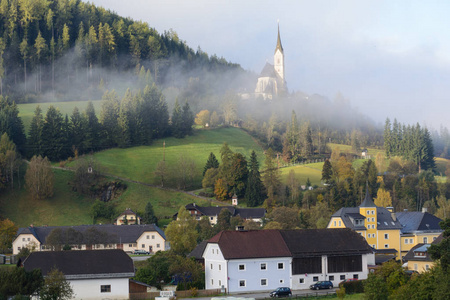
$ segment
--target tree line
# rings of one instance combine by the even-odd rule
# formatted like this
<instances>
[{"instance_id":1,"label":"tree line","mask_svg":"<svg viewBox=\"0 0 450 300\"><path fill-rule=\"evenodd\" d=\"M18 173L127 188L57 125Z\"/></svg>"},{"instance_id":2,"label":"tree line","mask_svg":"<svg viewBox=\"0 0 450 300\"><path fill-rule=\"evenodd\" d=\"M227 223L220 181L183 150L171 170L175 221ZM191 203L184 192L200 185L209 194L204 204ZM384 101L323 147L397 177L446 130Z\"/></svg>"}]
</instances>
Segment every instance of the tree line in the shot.
<instances>
[{"instance_id":1,"label":"tree line","mask_svg":"<svg viewBox=\"0 0 450 300\"><path fill-rule=\"evenodd\" d=\"M399 123L395 118L392 126L388 117L385 122L384 135L384 146L387 157L396 156L400 156L407 160L414 162L418 166L419 171L423 169L426 170L435 168L433 142L430 133L427 128L423 128L418 124L412 126Z\"/></svg>"},{"instance_id":2,"label":"tree line","mask_svg":"<svg viewBox=\"0 0 450 300\"><path fill-rule=\"evenodd\" d=\"M215 55L209 56L199 49L195 51L186 45L172 29L161 34L144 22L122 17L106 9L78 0L0 0L0 7L0 82L0 93L15 94L22 100L27 98L27 94L39 94L49 91L58 94L65 94L64 87L57 83L64 79L66 84L88 87L96 86L102 79L108 82L112 75L110 71L123 71L136 70L137 74L142 66L150 70L155 81L162 82L169 71L181 61L185 62L182 66L185 71L196 68L211 71L222 71L241 68L237 65L229 63L223 58L219 58Z\"/></svg>"}]
</instances>

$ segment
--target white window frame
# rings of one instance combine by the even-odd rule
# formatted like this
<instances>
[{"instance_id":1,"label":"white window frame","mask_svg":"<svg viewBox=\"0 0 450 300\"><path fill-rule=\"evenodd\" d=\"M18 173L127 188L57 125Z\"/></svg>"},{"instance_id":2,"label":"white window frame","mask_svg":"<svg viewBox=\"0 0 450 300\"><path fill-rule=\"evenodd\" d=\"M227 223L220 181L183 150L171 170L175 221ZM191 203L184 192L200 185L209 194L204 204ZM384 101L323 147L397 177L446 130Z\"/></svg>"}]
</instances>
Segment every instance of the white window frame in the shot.
<instances>
[{"instance_id":1,"label":"white window frame","mask_svg":"<svg viewBox=\"0 0 450 300\"><path fill-rule=\"evenodd\" d=\"M261 278L260 281L260 286L268 286L268 279L266 278ZM263 284L263 279L265 282L265 284Z\"/></svg>"},{"instance_id":2,"label":"white window frame","mask_svg":"<svg viewBox=\"0 0 450 300\"><path fill-rule=\"evenodd\" d=\"M246 264L239 264L238 267L238 271L246 271ZM241 269L241 266L243 266L243 269Z\"/></svg>"},{"instance_id":3,"label":"white window frame","mask_svg":"<svg viewBox=\"0 0 450 300\"><path fill-rule=\"evenodd\" d=\"M238 285L240 289L241 288L246 287L246 280L245 279L241 279L238 281ZM243 285L240 284L243 282Z\"/></svg>"},{"instance_id":4,"label":"white window frame","mask_svg":"<svg viewBox=\"0 0 450 300\"><path fill-rule=\"evenodd\" d=\"M278 262L277 265L277 269L280 270L284 270L285 266L284 268L285 265L284 262ZM282 264L282 268L280 268L280 264Z\"/></svg>"},{"instance_id":5,"label":"white window frame","mask_svg":"<svg viewBox=\"0 0 450 300\"><path fill-rule=\"evenodd\" d=\"M267 263L260 263L260 270L262 271L266 271L267 269ZM264 269L263 267L264 265Z\"/></svg>"},{"instance_id":6,"label":"white window frame","mask_svg":"<svg viewBox=\"0 0 450 300\"><path fill-rule=\"evenodd\" d=\"M389 234L385 233L387 234L384 234L384 239L389 239Z\"/></svg>"}]
</instances>

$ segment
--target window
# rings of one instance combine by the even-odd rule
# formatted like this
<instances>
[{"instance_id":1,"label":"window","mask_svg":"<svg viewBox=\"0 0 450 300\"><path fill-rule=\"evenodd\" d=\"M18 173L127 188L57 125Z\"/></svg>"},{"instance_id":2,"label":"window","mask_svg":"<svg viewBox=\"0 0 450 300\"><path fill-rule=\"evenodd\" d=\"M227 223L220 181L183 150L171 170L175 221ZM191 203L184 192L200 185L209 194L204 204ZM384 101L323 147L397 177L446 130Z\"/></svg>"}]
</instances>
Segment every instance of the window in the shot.
<instances>
[{"instance_id":1,"label":"window","mask_svg":"<svg viewBox=\"0 0 450 300\"><path fill-rule=\"evenodd\" d=\"M211 222L213 219L213 217L210 217Z\"/></svg>"},{"instance_id":2,"label":"window","mask_svg":"<svg viewBox=\"0 0 450 300\"><path fill-rule=\"evenodd\" d=\"M133 247L133 245L131 244L127 245L130 247Z\"/></svg>"},{"instance_id":3,"label":"window","mask_svg":"<svg viewBox=\"0 0 450 300\"><path fill-rule=\"evenodd\" d=\"M22 238L22 241L26 241L26 239L24 238Z\"/></svg>"},{"instance_id":4,"label":"window","mask_svg":"<svg viewBox=\"0 0 450 300\"><path fill-rule=\"evenodd\" d=\"M416 270L418 270L418 265L416 264L414 264L414 270L418 271Z\"/></svg>"},{"instance_id":5,"label":"window","mask_svg":"<svg viewBox=\"0 0 450 300\"><path fill-rule=\"evenodd\" d=\"M219 280L219 286L221 286L221 280Z\"/></svg>"},{"instance_id":6,"label":"window","mask_svg":"<svg viewBox=\"0 0 450 300\"><path fill-rule=\"evenodd\" d=\"M317 282L318 280L318 276L314 276L313 278L313 282Z\"/></svg>"},{"instance_id":7,"label":"window","mask_svg":"<svg viewBox=\"0 0 450 300\"><path fill-rule=\"evenodd\" d=\"M152 239L155 239L155 235L152 235Z\"/></svg>"},{"instance_id":8,"label":"window","mask_svg":"<svg viewBox=\"0 0 450 300\"><path fill-rule=\"evenodd\" d=\"M160 248L160 244L157 244L157 248Z\"/></svg>"},{"instance_id":9,"label":"window","mask_svg":"<svg viewBox=\"0 0 450 300\"><path fill-rule=\"evenodd\" d=\"M387 244L384 245L385 248L389 248L389 245Z\"/></svg>"},{"instance_id":10,"label":"window","mask_svg":"<svg viewBox=\"0 0 450 300\"><path fill-rule=\"evenodd\" d=\"M339 226L341 226L341 221L339 221Z\"/></svg>"},{"instance_id":11,"label":"window","mask_svg":"<svg viewBox=\"0 0 450 300\"><path fill-rule=\"evenodd\" d=\"M334 225L336 228L336 221L334 221Z\"/></svg>"},{"instance_id":12,"label":"window","mask_svg":"<svg viewBox=\"0 0 450 300\"><path fill-rule=\"evenodd\" d=\"M408 244L408 239L405 239L405 244Z\"/></svg>"},{"instance_id":13,"label":"window","mask_svg":"<svg viewBox=\"0 0 450 300\"><path fill-rule=\"evenodd\" d=\"M388 234L384 234L384 239L389 239L389 235Z\"/></svg>"},{"instance_id":14,"label":"window","mask_svg":"<svg viewBox=\"0 0 450 300\"><path fill-rule=\"evenodd\" d=\"M345 275L340 275L340 280L345 280Z\"/></svg>"},{"instance_id":15,"label":"window","mask_svg":"<svg viewBox=\"0 0 450 300\"><path fill-rule=\"evenodd\" d=\"M384 224L387 226L388 224L385 220Z\"/></svg>"},{"instance_id":16,"label":"window","mask_svg":"<svg viewBox=\"0 0 450 300\"><path fill-rule=\"evenodd\" d=\"M221 264L219 264L218 266L219 272L221 269Z\"/></svg>"},{"instance_id":17,"label":"window","mask_svg":"<svg viewBox=\"0 0 450 300\"><path fill-rule=\"evenodd\" d=\"M304 284L304 278L300 278L299 281L300 284Z\"/></svg>"},{"instance_id":18,"label":"window","mask_svg":"<svg viewBox=\"0 0 450 300\"><path fill-rule=\"evenodd\" d=\"M329 276L329 281L334 281L334 276Z\"/></svg>"},{"instance_id":19,"label":"window","mask_svg":"<svg viewBox=\"0 0 450 300\"><path fill-rule=\"evenodd\" d=\"M284 269L284 263L278 263L278 269Z\"/></svg>"},{"instance_id":20,"label":"window","mask_svg":"<svg viewBox=\"0 0 450 300\"><path fill-rule=\"evenodd\" d=\"M263 286L267 286L267 279L261 279L260 283L262 287Z\"/></svg>"},{"instance_id":21,"label":"window","mask_svg":"<svg viewBox=\"0 0 450 300\"><path fill-rule=\"evenodd\" d=\"M423 238L423 243L427 244L428 242L428 238L426 237Z\"/></svg>"},{"instance_id":22,"label":"window","mask_svg":"<svg viewBox=\"0 0 450 300\"><path fill-rule=\"evenodd\" d=\"M145 248L145 244L142 244L142 248Z\"/></svg>"},{"instance_id":23,"label":"window","mask_svg":"<svg viewBox=\"0 0 450 300\"><path fill-rule=\"evenodd\" d=\"M238 269L241 271L245 271L245 264L240 264Z\"/></svg>"},{"instance_id":24,"label":"window","mask_svg":"<svg viewBox=\"0 0 450 300\"><path fill-rule=\"evenodd\" d=\"M246 285L246 281L244 280L239 280L239 287L245 287Z\"/></svg>"},{"instance_id":25,"label":"window","mask_svg":"<svg viewBox=\"0 0 450 300\"><path fill-rule=\"evenodd\" d=\"M260 266L261 271L262 270L266 270L267 266L266 263L261 263Z\"/></svg>"},{"instance_id":26,"label":"window","mask_svg":"<svg viewBox=\"0 0 450 300\"><path fill-rule=\"evenodd\" d=\"M211 285L213 286L214 285L213 280L212 278L211 280Z\"/></svg>"},{"instance_id":27,"label":"window","mask_svg":"<svg viewBox=\"0 0 450 300\"><path fill-rule=\"evenodd\" d=\"M284 284L284 280L282 279L280 279L279 282L280 284Z\"/></svg>"},{"instance_id":28,"label":"window","mask_svg":"<svg viewBox=\"0 0 450 300\"><path fill-rule=\"evenodd\" d=\"M146 239L149 239L149 235L146 235Z\"/></svg>"},{"instance_id":29,"label":"window","mask_svg":"<svg viewBox=\"0 0 450 300\"><path fill-rule=\"evenodd\" d=\"M111 285L101 285L101 293L107 293L111 292Z\"/></svg>"},{"instance_id":30,"label":"window","mask_svg":"<svg viewBox=\"0 0 450 300\"><path fill-rule=\"evenodd\" d=\"M433 237L433 241L437 240L436 239L436 237Z\"/></svg>"},{"instance_id":31,"label":"window","mask_svg":"<svg viewBox=\"0 0 450 300\"><path fill-rule=\"evenodd\" d=\"M18 251L20 252L21 248L22 247L18 247Z\"/></svg>"},{"instance_id":32,"label":"window","mask_svg":"<svg viewBox=\"0 0 450 300\"><path fill-rule=\"evenodd\" d=\"M354 274L353 277L354 279L358 279L359 278L358 274Z\"/></svg>"},{"instance_id":33,"label":"window","mask_svg":"<svg viewBox=\"0 0 450 300\"><path fill-rule=\"evenodd\" d=\"M30 238L27 238L27 241L30 241Z\"/></svg>"},{"instance_id":34,"label":"window","mask_svg":"<svg viewBox=\"0 0 450 300\"><path fill-rule=\"evenodd\" d=\"M410 244L413 244L413 239L411 237L410 241Z\"/></svg>"},{"instance_id":35,"label":"window","mask_svg":"<svg viewBox=\"0 0 450 300\"><path fill-rule=\"evenodd\" d=\"M210 264L210 268L212 271L213 268L213 264Z\"/></svg>"},{"instance_id":36,"label":"window","mask_svg":"<svg viewBox=\"0 0 450 300\"><path fill-rule=\"evenodd\" d=\"M427 264L425 265L425 269L428 271L430 268L431 267Z\"/></svg>"}]
</instances>

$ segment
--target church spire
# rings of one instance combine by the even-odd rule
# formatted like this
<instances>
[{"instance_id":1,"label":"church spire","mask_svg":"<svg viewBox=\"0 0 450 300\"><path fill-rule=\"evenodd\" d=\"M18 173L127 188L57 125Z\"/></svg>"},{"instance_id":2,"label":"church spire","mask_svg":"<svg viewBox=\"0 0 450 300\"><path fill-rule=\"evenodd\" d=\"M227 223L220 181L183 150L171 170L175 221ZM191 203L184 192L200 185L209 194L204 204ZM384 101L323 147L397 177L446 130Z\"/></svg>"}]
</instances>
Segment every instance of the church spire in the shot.
<instances>
[{"instance_id":1,"label":"church spire","mask_svg":"<svg viewBox=\"0 0 450 300\"><path fill-rule=\"evenodd\" d=\"M275 51L275 53L278 48L282 53L284 52L283 49L281 42L280 36L279 21L278 22L278 30L277 43Z\"/></svg>"}]
</instances>

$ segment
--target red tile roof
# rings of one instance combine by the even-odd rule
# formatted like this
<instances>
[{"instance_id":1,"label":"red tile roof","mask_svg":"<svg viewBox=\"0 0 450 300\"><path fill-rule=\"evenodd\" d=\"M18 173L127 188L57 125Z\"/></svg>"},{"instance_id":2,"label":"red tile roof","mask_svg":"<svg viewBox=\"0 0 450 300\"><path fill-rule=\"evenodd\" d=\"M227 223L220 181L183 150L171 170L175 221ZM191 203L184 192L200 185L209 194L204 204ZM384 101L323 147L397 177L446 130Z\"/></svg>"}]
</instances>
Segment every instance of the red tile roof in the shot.
<instances>
[{"instance_id":1,"label":"red tile roof","mask_svg":"<svg viewBox=\"0 0 450 300\"><path fill-rule=\"evenodd\" d=\"M222 231L208 241L210 243L218 243L225 259L248 258L275 257L290 257L291 254L279 231L277 230L256 230L252 231Z\"/></svg>"}]
</instances>

